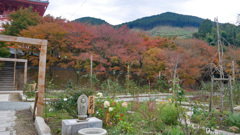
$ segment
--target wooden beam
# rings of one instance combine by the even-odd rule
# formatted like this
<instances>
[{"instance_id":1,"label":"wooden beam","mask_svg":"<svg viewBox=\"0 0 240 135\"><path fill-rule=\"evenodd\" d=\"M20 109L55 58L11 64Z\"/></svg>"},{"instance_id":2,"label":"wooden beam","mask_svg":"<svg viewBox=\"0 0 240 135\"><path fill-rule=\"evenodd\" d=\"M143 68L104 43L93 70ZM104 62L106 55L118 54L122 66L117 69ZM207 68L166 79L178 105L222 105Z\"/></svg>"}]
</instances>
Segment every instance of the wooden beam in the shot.
<instances>
[{"instance_id":1,"label":"wooden beam","mask_svg":"<svg viewBox=\"0 0 240 135\"><path fill-rule=\"evenodd\" d=\"M7 58L0 58L0 61L7 61L16 62L14 61L19 62L28 62L28 60L26 59L21 59Z\"/></svg>"},{"instance_id":2,"label":"wooden beam","mask_svg":"<svg viewBox=\"0 0 240 135\"><path fill-rule=\"evenodd\" d=\"M27 82L27 62L25 62L24 69L24 84L28 83Z\"/></svg>"},{"instance_id":3,"label":"wooden beam","mask_svg":"<svg viewBox=\"0 0 240 135\"><path fill-rule=\"evenodd\" d=\"M0 41L11 42L25 43L25 44L40 45L47 46L47 42L48 42L47 40L39 39L30 38L20 37L12 36L0 35Z\"/></svg>"}]
</instances>

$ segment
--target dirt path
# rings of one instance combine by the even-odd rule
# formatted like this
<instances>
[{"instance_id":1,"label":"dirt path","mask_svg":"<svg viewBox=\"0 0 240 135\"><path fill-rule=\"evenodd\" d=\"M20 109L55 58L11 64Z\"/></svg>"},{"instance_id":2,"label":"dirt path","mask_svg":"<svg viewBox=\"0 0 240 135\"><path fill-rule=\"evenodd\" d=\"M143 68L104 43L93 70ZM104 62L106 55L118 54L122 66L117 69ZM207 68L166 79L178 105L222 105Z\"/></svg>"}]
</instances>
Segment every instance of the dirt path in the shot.
<instances>
[{"instance_id":1,"label":"dirt path","mask_svg":"<svg viewBox=\"0 0 240 135\"><path fill-rule=\"evenodd\" d=\"M34 121L32 119L32 114L30 110L28 109L23 109L25 110L21 110L15 111L15 116L17 117L15 121L14 131L15 129L16 131L16 135L36 135L38 134L36 130L34 125ZM10 101L13 102L20 102L20 97L18 93L11 93L10 96Z\"/></svg>"},{"instance_id":2,"label":"dirt path","mask_svg":"<svg viewBox=\"0 0 240 135\"><path fill-rule=\"evenodd\" d=\"M38 134L36 130L34 125L34 121L32 119L32 115L29 109L25 109L27 110L16 111L16 112L15 116L16 114L17 119L15 120L16 124L14 128L16 130L16 134L19 135L36 135Z\"/></svg>"}]
</instances>

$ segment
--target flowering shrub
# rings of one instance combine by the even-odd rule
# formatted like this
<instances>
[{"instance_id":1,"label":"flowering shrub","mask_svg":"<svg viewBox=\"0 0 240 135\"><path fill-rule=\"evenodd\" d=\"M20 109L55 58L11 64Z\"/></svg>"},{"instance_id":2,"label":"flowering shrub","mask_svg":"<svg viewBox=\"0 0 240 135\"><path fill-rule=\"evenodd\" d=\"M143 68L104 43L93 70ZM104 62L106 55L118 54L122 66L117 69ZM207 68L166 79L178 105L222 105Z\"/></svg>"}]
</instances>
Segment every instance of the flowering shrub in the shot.
<instances>
[{"instance_id":1,"label":"flowering shrub","mask_svg":"<svg viewBox=\"0 0 240 135\"><path fill-rule=\"evenodd\" d=\"M53 111L57 111L55 112L62 111L67 112L69 115L70 116L74 117L72 118L77 118L78 113L77 108L77 101L80 95L84 94L88 96L91 95L92 95L93 92L92 91L87 89L85 90L83 89L77 90L73 88L72 89L68 89L63 93L59 94L59 97L58 95L59 100L55 100L50 102L50 104L53 109Z\"/></svg>"},{"instance_id":2,"label":"flowering shrub","mask_svg":"<svg viewBox=\"0 0 240 135\"><path fill-rule=\"evenodd\" d=\"M100 99L98 95L98 98L96 98L96 102L95 109L96 109L95 114L92 114L95 116L103 120L103 123L108 127L114 126L118 124L118 122L123 121L121 120L126 120L127 104L127 102L120 101L116 101L110 98L109 97L105 99L101 98Z\"/></svg>"}]
</instances>

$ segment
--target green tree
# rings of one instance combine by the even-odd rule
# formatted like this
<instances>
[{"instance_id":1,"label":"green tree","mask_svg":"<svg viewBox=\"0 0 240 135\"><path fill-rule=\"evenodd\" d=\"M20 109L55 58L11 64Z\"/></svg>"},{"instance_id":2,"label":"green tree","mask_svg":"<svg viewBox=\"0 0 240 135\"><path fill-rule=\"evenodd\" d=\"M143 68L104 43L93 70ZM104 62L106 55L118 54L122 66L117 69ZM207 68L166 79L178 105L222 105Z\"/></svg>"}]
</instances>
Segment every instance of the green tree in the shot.
<instances>
[{"instance_id":1,"label":"green tree","mask_svg":"<svg viewBox=\"0 0 240 135\"><path fill-rule=\"evenodd\" d=\"M198 32L201 36L201 37L205 38L205 37L207 33L211 33L213 26L213 24L211 20L207 19L203 21L199 28Z\"/></svg>"},{"instance_id":2,"label":"green tree","mask_svg":"<svg viewBox=\"0 0 240 135\"><path fill-rule=\"evenodd\" d=\"M5 31L2 33L8 35L17 36L23 29L27 29L28 26L33 26L37 25L40 21L41 18L37 12L32 12L32 7L24 9L20 8L19 10L8 15L8 17L11 21L11 25L10 23L8 23L2 26L5 28Z\"/></svg>"},{"instance_id":3,"label":"green tree","mask_svg":"<svg viewBox=\"0 0 240 135\"><path fill-rule=\"evenodd\" d=\"M9 48L7 48L7 44L3 42L0 42L0 57L6 57L6 58L10 56Z\"/></svg>"}]
</instances>

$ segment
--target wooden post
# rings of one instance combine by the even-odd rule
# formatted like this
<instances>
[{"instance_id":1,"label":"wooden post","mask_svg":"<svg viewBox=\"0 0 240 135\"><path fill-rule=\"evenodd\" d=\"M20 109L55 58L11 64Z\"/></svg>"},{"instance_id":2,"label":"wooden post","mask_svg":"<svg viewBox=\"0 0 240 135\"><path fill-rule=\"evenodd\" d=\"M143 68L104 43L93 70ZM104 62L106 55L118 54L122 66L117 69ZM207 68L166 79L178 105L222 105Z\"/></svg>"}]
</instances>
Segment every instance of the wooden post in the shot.
<instances>
[{"instance_id":1,"label":"wooden post","mask_svg":"<svg viewBox=\"0 0 240 135\"><path fill-rule=\"evenodd\" d=\"M38 99L38 92L36 92L35 95L35 99L33 113L33 120L35 120L35 113L37 105Z\"/></svg>"},{"instance_id":2,"label":"wooden post","mask_svg":"<svg viewBox=\"0 0 240 135\"><path fill-rule=\"evenodd\" d=\"M92 70L93 66L92 61L92 54L91 57L91 62L90 60L91 64L91 72L90 70L91 74L90 76L91 80L91 90L92 88L92 77L93 73Z\"/></svg>"},{"instance_id":3,"label":"wooden post","mask_svg":"<svg viewBox=\"0 0 240 135\"><path fill-rule=\"evenodd\" d=\"M210 113L212 109L213 95L213 86L214 80L212 76L211 79L211 87L210 98L209 107L209 111Z\"/></svg>"},{"instance_id":4,"label":"wooden post","mask_svg":"<svg viewBox=\"0 0 240 135\"><path fill-rule=\"evenodd\" d=\"M24 84L28 83L27 82L27 62L25 62L24 69Z\"/></svg>"},{"instance_id":5,"label":"wooden post","mask_svg":"<svg viewBox=\"0 0 240 135\"><path fill-rule=\"evenodd\" d=\"M39 63L39 68L38 83L38 96L37 111L37 116L38 116L42 117L43 115L43 103L44 95L45 83L46 67L46 58L47 50L47 46L45 45L46 46L41 46L40 58Z\"/></svg>"},{"instance_id":6,"label":"wooden post","mask_svg":"<svg viewBox=\"0 0 240 135\"><path fill-rule=\"evenodd\" d=\"M232 80L232 79L230 75L229 76L229 85L230 89L229 92L230 96L229 94L230 98L231 110L232 113L234 113L233 107L233 103L232 90L232 82L231 84Z\"/></svg>"},{"instance_id":7,"label":"wooden post","mask_svg":"<svg viewBox=\"0 0 240 135\"><path fill-rule=\"evenodd\" d=\"M129 78L130 68L128 64L127 71L127 89L129 93Z\"/></svg>"},{"instance_id":8,"label":"wooden post","mask_svg":"<svg viewBox=\"0 0 240 135\"><path fill-rule=\"evenodd\" d=\"M223 98L224 85L222 80L221 82L220 95L220 112L223 113L223 100L224 96Z\"/></svg>"}]
</instances>

